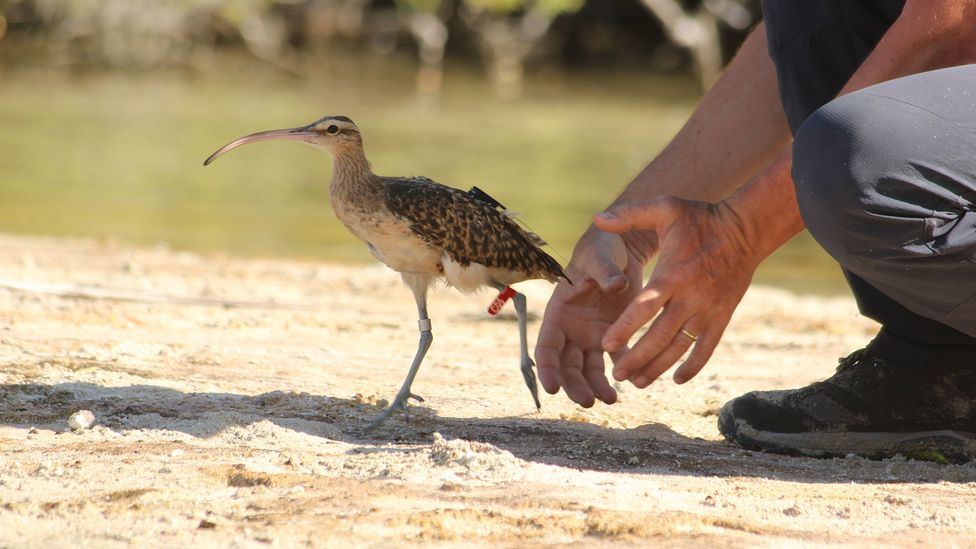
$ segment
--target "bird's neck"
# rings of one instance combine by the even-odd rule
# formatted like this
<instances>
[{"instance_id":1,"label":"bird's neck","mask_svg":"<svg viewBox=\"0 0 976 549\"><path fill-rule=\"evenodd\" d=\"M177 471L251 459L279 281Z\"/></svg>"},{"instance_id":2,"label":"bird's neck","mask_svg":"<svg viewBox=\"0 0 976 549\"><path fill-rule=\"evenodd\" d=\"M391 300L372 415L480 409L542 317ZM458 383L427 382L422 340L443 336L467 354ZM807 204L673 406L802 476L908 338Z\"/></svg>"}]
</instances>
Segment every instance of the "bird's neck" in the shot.
<instances>
[{"instance_id":1,"label":"bird's neck","mask_svg":"<svg viewBox=\"0 0 976 549\"><path fill-rule=\"evenodd\" d=\"M330 193L334 202L344 202L348 201L361 202L366 198L363 194L370 194L377 185L378 177L372 173L369 163L366 158L362 147L350 147L334 151L333 158L333 172Z\"/></svg>"},{"instance_id":2,"label":"bird's neck","mask_svg":"<svg viewBox=\"0 0 976 549\"><path fill-rule=\"evenodd\" d=\"M334 179L339 178L345 180L353 180L357 178L372 176L369 163L361 146L356 147L350 146L337 149L333 152Z\"/></svg>"}]
</instances>

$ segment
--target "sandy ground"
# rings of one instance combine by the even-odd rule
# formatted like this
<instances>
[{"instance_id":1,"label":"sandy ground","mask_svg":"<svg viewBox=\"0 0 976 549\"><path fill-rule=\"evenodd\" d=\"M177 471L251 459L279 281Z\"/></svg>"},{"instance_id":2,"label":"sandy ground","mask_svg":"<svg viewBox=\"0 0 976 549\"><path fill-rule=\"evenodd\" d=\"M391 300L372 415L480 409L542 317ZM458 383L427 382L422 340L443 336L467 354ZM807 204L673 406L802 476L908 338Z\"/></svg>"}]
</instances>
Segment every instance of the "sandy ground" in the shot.
<instances>
[{"instance_id":1,"label":"sandy ground","mask_svg":"<svg viewBox=\"0 0 976 549\"><path fill-rule=\"evenodd\" d=\"M583 410L562 396L544 396L541 414L536 412L518 371L516 323L510 307L497 319L482 312L492 296L463 296L442 289L430 299L436 339L414 387L427 401L414 407L408 424L399 415L371 435L361 430L397 390L416 345L416 323L410 294L386 268L203 256L82 241L0 236L0 547L123 546L475 546L640 546L660 542L675 546L927 545L976 546L976 465L945 465L907 460L803 459L747 452L722 442L715 427L717 410L724 401L749 390L797 386L830 374L837 358L862 345L875 329L847 299L808 298L758 286L750 291L711 365L683 388L664 380L644 391L622 386L620 404ZM550 286L530 283L521 288L529 295L533 340ZM66 419L83 408L96 414L95 427L72 433Z\"/></svg>"}]
</instances>

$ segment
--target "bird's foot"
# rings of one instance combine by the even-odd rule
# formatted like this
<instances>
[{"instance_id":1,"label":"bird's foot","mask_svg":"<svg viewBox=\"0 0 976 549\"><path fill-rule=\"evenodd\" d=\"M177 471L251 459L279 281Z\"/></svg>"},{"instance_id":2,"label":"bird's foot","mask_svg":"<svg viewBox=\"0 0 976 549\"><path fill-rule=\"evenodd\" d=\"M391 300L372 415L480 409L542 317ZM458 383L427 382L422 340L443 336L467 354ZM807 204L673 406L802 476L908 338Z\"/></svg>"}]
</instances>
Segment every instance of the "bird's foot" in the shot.
<instances>
[{"instance_id":1,"label":"bird's foot","mask_svg":"<svg viewBox=\"0 0 976 549\"><path fill-rule=\"evenodd\" d=\"M365 432L369 432L375 429L389 418L398 410L402 411L405 421L409 422L409 412L408 399L414 399L420 402L424 402L424 399L418 395L408 391L399 393L393 402L382 411L379 416L375 419L365 428Z\"/></svg>"},{"instance_id":2,"label":"bird's foot","mask_svg":"<svg viewBox=\"0 0 976 549\"><path fill-rule=\"evenodd\" d=\"M538 387L534 368L535 364L530 357L526 356L522 358L521 367L521 371L526 385L529 389L537 409L537 410L541 410L541 403L539 397Z\"/></svg>"}]
</instances>

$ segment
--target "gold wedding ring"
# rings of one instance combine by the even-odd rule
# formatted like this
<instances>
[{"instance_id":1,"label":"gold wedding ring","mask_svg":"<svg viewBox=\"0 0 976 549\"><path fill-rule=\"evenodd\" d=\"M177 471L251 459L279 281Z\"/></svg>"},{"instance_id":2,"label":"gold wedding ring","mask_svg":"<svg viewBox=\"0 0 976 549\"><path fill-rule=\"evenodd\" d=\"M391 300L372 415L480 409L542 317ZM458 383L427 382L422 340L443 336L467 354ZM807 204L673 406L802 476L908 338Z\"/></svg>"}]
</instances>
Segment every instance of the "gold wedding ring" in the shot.
<instances>
[{"instance_id":1,"label":"gold wedding ring","mask_svg":"<svg viewBox=\"0 0 976 549\"><path fill-rule=\"evenodd\" d=\"M680 333L686 336L692 340L692 342L696 342L697 341L697 337L685 329L681 327L680 332Z\"/></svg>"}]
</instances>

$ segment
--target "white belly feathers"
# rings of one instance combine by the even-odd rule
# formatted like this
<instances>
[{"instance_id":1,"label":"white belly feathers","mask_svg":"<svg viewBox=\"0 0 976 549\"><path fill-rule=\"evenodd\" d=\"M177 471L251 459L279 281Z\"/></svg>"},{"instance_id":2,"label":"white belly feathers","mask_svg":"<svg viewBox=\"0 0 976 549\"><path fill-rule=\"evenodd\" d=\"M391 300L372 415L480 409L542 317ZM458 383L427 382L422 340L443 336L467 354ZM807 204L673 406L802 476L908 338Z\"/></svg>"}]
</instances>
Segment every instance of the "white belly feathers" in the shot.
<instances>
[{"instance_id":1,"label":"white belly feathers","mask_svg":"<svg viewBox=\"0 0 976 549\"><path fill-rule=\"evenodd\" d=\"M525 277L507 270L490 267L477 263L470 263L465 266L453 260L445 253L431 246L413 233L406 222L383 223L367 224L362 222L356 225L346 224L351 232L366 243L374 257L395 271L403 273L428 276L432 278L444 278L449 285L465 293L473 292L484 287L492 287L495 283L510 284L523 280Z\"/></svg>"}]
</instances>

